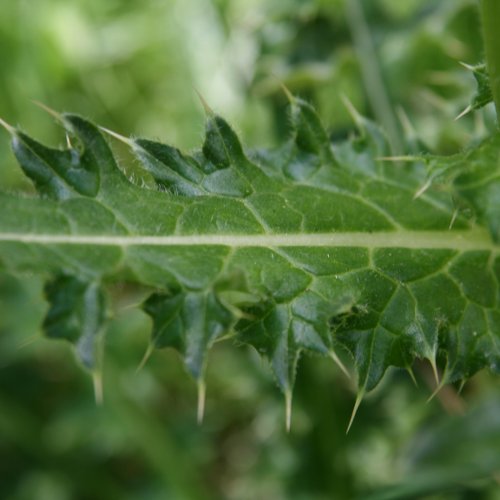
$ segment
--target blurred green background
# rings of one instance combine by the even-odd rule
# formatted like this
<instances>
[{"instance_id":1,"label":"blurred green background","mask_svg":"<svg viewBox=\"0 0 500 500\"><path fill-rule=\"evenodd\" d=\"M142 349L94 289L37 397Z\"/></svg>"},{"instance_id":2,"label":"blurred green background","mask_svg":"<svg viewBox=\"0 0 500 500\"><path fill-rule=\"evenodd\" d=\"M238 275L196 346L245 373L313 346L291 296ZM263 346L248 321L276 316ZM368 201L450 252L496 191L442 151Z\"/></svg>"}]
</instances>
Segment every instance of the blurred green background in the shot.
<instances>
[{"instance_id":1,"label":"blurred green background","mask_svg":"<svg viewBox=\"0 0 500 500\"><path fill-rule=\"evenodd\" d=\"M12 276L0 270L0 498L17 500L118 499L290 499L307 500L367 498L500 499L500 398L497 381L484 372L474 377L460 394L451 386L425 404L434 387L426 364L415 366L418 388L404 371L391 371L380 388L365 399L349 435L344 434L355 397L353 385L327 360L309 357L301 360L296 389L291 434L284 431L284 403L268 369L250 350L220 343L212 352L208 372L207 412L203 426L196 425L196 389L174 352L156 352L142 371L135 373L148 341L149 319L129 305L139 300L136 291L117 286L113 293L115 314L105 338L104 405L95 406L91 379L77 364L68 345L43 339L38 328L46 308L39 276ZM455 122L474 94L474 79L458 62L478 63L482 56L476 0L283 0L268 2L261 0L18 0L2 2L0 13L0 116L51 145L64 145L64 135L47 115L30 102L36 99L60 111L74 111L120 133L154 137L189 150L201 144L204 115L195 89L237 128L248 147L272 147L288 135L287 105L280 83L315 104L334 139L354 133L354 126L341 98L345 94L361 112L384 126L396 153L426 150L449 154L487 135L495 120L491 107ZM0 137L0 183L3 189L31 190L14 163L6 133ZM126 152L116 147L124 170L135 170Z\"/></svg>"}]
</instances>

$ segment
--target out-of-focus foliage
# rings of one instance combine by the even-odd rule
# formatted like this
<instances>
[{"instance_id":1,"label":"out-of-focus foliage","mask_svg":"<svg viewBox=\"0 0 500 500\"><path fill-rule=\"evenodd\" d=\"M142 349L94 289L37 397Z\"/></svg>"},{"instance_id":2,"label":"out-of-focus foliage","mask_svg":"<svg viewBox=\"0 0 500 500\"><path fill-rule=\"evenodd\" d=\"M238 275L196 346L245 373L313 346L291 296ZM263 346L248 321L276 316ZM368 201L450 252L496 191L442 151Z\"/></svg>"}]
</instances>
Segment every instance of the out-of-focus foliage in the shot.
<instances>
[{"instance_id":1,"label":"out-of-focus foliage","mask_svg":"<svg viewBox=\"0 0 500 500\"><path fill-rule=\"evenodd\" d=\"M95 406L91 383L80 367L68 360L69 345L45 341L35 329L47 308L41 282L35 277L0 274L0 497L17 500L120 499L262 498L311 500L364 498L372 491L380 498L498 499L497 457L500 414L490 394L497 384L484 375L474 378L458 397L454 388L444 389L430 404L424 404L434 386L424 365L416 373L421 388L415 389L406 373L398 371L363 403L348 437L344 432L354 400L353 387L325 361L313 357L302 360L294 398L294 419L291 435L284 433L283 401L270 376L256 359L234 349L215 348L209 365L207 411L203 427L196 425L196 389L173 352L156 353L139 374L129 367L139 364L150 326L146 316L127 307L143 298L138 290L116 289L114 305L124 311L107 332L104 368L104 406ZM334 137L350 133L353 123L340 98L343 92L359 110L381 123L393 119L400 141L416 151L453 152L485 134L492 123L492 108L453 121L471 100L475 80L458 62L477 64L483 55L475 0L366 0L362 5L378 59L371 59L390 105L388 118L375 109L373 86L361 61L366 47L352 39L360 18L347 15L343 0L168 0L106 0L18 0L2 3L0 19L0 116L11 122L29 124L29 132L54 145L63 139L30 100L37 99L59 110L77 111L117 131L157 137L188 149L200 141L203 114L193 89L199 89L211 106L237 124L249 145L271 145L288 132L280 81L316 105ZM5 136L0 139L0 183L10 185L21 183ZM437 484L428 476L429 468L444 482ZM447 412L466 414L450 421Z\"/></svg>"},{"instance_id":2,"label":"out-of-focus foliage","mask_svg":"<svg viewBox=\"0 0 500 500\"><path fill-rule=\"evenodd\" d=\"M113 129L162 138L181 147L192 147L199 142L201 110L194 89L198 89L215 109L239 126L249 144L269 145L286 132L285 98L280 83L313 102L334 134L346 134L353 124L340 96L344 93L364 115L373 116L374 103L367 96L375 82L363 80L364 70L357 57L364 47L353 44L352 25L360 20L347 15L344 0L285 0L278 2L247 0L97 1L20 0L3 5L0 20L0 55L3 63L0 78L0 115L11 121L30 124L30 132L45 140L57 142L56 130L46 128L46 117L30 102L35 99L57 109L86 113L92 119ZM379 0L365 3L364 13L378 57L370 62L379 68L400 133L417 134L429 148L443 152L455 151L472 137L483 134L483 121L471 116L457 122L452 121L468 104L475 79L458 62L476 64L483 59L476 0L411 1ZM14 168L1 170L0 178L13 177ZM0 152L5 153L7 143L2 141ZM384 122L384 116L374 116L378 122ZM486 122L492 121L489 110Z\"/></svg>"},{"instance_id":3,"label":"out-of-focus foliage","mask_svg":"<svg viewBox=\"0 0 500 500\"><path fill-rule=\"evenodd\" d=\"M0 55L2 62L0 81L0 116L15 122L30 123L30 130L39 132L46 140L56 142L60 140L54 129L46 128L46 118L31 101L36 100L60 110L77 110L113 129L131 131L142 135L157 136L188 148L198 143L202 132L202 111L194 89L198 89L214 107L233 117L244 116L240 122L252 138L253 114L262 114L263 103L247 106L244 89L235 70L236 63L244 65L252 44L245 40L238 42L228 38L216 6L209 0L137 1L118 1L80 0L69 2L53 0L21 0L3 5L0 20ZM6 142L1 143L2 168L0 179L8 178L13 183L13 168L6 172L5 161L10 162ZM259 143L270 131L258 130L254 136Z\"/></svg>"}]
</instances>

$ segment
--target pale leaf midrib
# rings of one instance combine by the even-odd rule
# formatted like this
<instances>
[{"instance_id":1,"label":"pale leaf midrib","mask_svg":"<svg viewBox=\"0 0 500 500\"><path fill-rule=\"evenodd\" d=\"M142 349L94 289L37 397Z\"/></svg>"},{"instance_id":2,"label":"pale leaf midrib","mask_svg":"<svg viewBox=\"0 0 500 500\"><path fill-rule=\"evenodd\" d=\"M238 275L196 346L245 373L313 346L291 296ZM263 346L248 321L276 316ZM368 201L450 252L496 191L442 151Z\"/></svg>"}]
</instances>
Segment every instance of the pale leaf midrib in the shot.
<instances>
[{"instance_id":1,"label":"pale leaf midrib","mask_svg":"<svg viewBox=\"0 0 500 500\"><path fill-rule=\"evenodd\" d=\"M54 244L127 247L134 246L202 246L257 247L351 247L384 248L435 249L448 249L462 251L485 250L499 253L500 247L492 242L487 231L475 229L462 231L412 231L404 230L388 232L341 232L324 234L320 233L233 235L223 235L223 234L151 236L145 235L64 235L33 233L0 233L0 242L5 242L50 245Z\"/></svg>"}]
</instances>

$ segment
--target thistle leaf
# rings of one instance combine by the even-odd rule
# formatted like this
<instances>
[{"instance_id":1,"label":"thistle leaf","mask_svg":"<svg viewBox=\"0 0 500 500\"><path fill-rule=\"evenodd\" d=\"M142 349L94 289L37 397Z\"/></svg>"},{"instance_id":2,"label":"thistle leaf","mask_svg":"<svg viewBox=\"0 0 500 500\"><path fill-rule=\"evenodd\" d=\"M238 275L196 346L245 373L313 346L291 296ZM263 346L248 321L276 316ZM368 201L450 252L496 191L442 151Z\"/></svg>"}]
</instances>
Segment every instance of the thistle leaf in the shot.
<instances>
[{"instance_id":1,"label":"thistle leaf","mask_svg":"<svg viewBox=\"0 0 500 500\"><path fill-rule=\"evenodd\" d=\"M180 352L183 357L188 370L195 379L202 379L204 370L207 352L216 339L229 332L233 321L232 313L226 309L212 292L195 292L191 291L178 293L171 296L154 292L143 304L144 311L153 318L153 327L152 342L156 348L171 347Z\"/></svg>"},{"instance_id":2,"label":"thistle leaf","mask_svg":"<svg viewBox=\"0 0 500 500\"><path fill-rule=\"evenodd\" d=\"M67 150L56 150L43 146L19 131L13 131L13 149L23 170L42 196L30 198L0 191L0 266L10 271L53 275L46 290L50 308L43 327L51 337L64 338L78 345L94 339L104 322L103 283L125 280L152 290L142 307L152 320L152 346L176 348L190 373L202 384L208 351L214 342L228 337L253 347L268 360L278 385L290 401L301 353L352 358L358 377L359 395L374 389L391 365L410 370L415 358L426 359L441 370L445 381L465 380L483 367L500 372L500 161L500 135L496 135L469 150L450 157L413 157L401 167L380 159L389 153L386 138L374 124L355 113L361 136L332 145L312 106L296 98L291 98L293 132L288 142L274 151L246 152L233 129L224 119L210 112L207 116L205 140L201 150L188 155L171 146L144 139L126 139L139 161L158 183L158 190L139 186L128 180L121 172L105 139L93 124L75 115L63 115L63 123L72 137ZM79 356L90 367L93 359L85 349Z\"/></svg>"},{"instance_id":3,"label":"thistle leaf","mask_svg":"<svg viewBox=\"0 0 500 500\"><path fill-rule=\"evenodd\" d=\"M467 109L470 111L477 110L482 108L493 101L493 96L490 84L489 74L485 63L481 63L473 66L464 64L464 67L472 72L477 84L476 91Z\"/></svg>"},{"instance_id":4,"label":"thistle leaf","mask_svg":"<svg viewBox=\"0 0 500 500\"><path fill-rule=\"evenodd\" d=\"M106 307L104 294L98 283L83 281L74 277L60 276L47 283L45 290L46 296L49 303L49 308L42 326L45 333L49 338L64 339L75 345L75 350L78 358L87 369L93 370L98 368L98 346L99 338L105 319Z\"/></svg>"}]
</instances>

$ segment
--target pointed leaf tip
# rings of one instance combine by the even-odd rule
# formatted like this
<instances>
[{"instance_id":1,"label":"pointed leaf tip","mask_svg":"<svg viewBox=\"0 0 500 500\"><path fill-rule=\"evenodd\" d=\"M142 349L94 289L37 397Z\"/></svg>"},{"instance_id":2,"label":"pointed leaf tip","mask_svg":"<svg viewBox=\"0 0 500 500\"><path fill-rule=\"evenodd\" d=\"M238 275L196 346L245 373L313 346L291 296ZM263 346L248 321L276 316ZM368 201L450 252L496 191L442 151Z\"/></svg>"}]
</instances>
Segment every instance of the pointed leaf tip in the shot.
<instances>
[{"instance_id":1,"label":"pointed leaf tip","mask_svg":"<svg viewBox=\"0 0 500 500\"><path fill-rule=\"evenodd\" d=\"M439 373L436 362L435 356L431 358L429 358L429 363L430 363L436 384L438 386L440 385L442 381L440 380Z\"/></svg>"},{"instance_id":2,"label":"pointed leaf tip","mask_svg":"<svg viewBox=\"0 0 500 500\"><path fill-rule=\"evenodd\" d=\"M298 149L308 154L316 154L329 163L334 164L336 163L331 147L331 142L318 114L313 106L306 101L299 98L294 98L291 102L291 121L295 135L295 143Z\"/></svg>"},{"instance_id":3,"label":"pointed leaf tip","mask_svg":"<svg viewBox=\"0 0 500 500\"><path fill-rule=\"evenodd\" d=\"M46 112L53 117L59 122L64 124L65 123L64 118L62 114L54 110L48 106L41 102L36 100L32 100L33 104L34 104L44 111Z\"/></svg>"},{"instance_id":4,"label":"pointed leaf tip","mask_svg":"<svg viewBox=\"0 0 500 500\"><path fill-rule=\"evenodd\" d=\"M346 434L348 434L353 423L358 410L363 398L365 393L365 389L363 387L358 393L352 412L346 431Z\"/></svg>"},{"instance_id":5,"label":"pointed leaf tip","mask_svg":"<svg viewBox=\"0 0 500 500\"><path fill-rule=\"evenodd\" d=\"M205 410L206 394L206 385L203 379L199 379L197 382L197 421L199 426L203 423Z\"/></svg>"},{"instance_id":6,"label":"pointed leaf tip","mask_svg":"<svg viewBox=\"0 0 500 500\"><path fill-rule=\"evenodd\" d=\"M418 383L416 379L415 375L411 366L407 366L409 367L406 367L406 370L410 377L410 378L415 386L416 387L418 387Z\"/></svg>"},{"instance_id":7,"label":"pointed leaf tip","mask_svg":"<svg viewBox=\"0 0 500 500\"><path fill-rule=\"evenodd\" d=\"M279 83L282 90L290 104L293 104L295 101L295 97L292 93L286 86L286 85L281 82Z\"/></svg>"},{"instance_id":8,"label":"pointed leaf tip","mask_svg":"<svg viewBox=\"0 0 500 500\"><path fill-rule=\"evenodd\" d=\"M17 131L16 132L16 128L12 126L2 119L0 117L0 125L8 131L11 135L15 135Z\"/></svg>"},{"instance_id":9,"label":"pointed leaf tip","mask_svg":"<svg viewBox=\"0 0 500 500\"><path fill-rule=\"evenodd\" d=\"M136 142L131 139L111 130L102 126L98 126L99 130L100 130L120 141L126 144L131 147L136 147Z\"/></svg>"},{"instance_id":10,"label":"pointed leaf tip","mask_svg":"<svg viewBox=\"0 0 500 500\"><path fill-rule=\"evenodd\" d=\"M469 113L473 109L472 105L468 105L466 108L455 117L454 121L457 121Z\"/></svg>"},{"instance_id":11,"label":"pointed leaf tip","mask_svg":"<svg viewBox=\"0 0 500 500\"><path fill-rule=\"evenodd\" d=\"M50 198L58 200L78 197L80 196L95 197L100 187L100 176L95 164L78 151L72 149L69 143L69 149L54 149L41 144L22 132L17 132L12 143L12 149L24 173L33 183L39 193Z\"/></svg>"},{"instance_id":12,"label":"pointed leaf tip","mask_svg":"<svg viewBox=\"0 0 500 500\"><path fill-rule=\"evenodd\" d=\"M453 213L452 215L448 229L450 230L452 229L455 222L459 214L459 210L460 209L456 208Z\"/></svg>"},{"instance_id":13,"label":"pointed leaf tip","mask_svg":"<svg viewBox=\"0 0 500 500\"><path fill-rule=\"evenodd\" d=\"M213 110L208 104L206 100L200 92L195 88L196 89L194 89L198 97L207 116L213 117L215 116L215 112Z\"/></svg>"},{"instance_id":14,"label":"pointed leaf tip","mask_svg":"<svg viewBox=\"0 0 500 500\"><path fill-rule=\"evenodd\" d=\"M363 120L363 117L355 107L350 99L343 93L342 92L340 96L342 101L342 102L353 120L358 127L360 127Z\"/></svg>"},{"instance_id":15,"label":"pointed leaf tip","mask_svg":"<svg viewBox=\"0 0 500 500\"><path fill-rule=\"evenodd\" d=\"M436 384L436 388L429 397L426 402L427 403L431 402L434 398L443 388L447 384L448 380L447 374L445 368L444 372L440 378L438 369L436 364L435 359L429 360L431 366L434 377Z\"/></svg>"},{"instance_id":16,"label":"pointed leaf tip","mask_svg":"<svg viewBox=\"0 0 500 500\"><path fill-rule=\"evenodd\" d=\"M426 404L430 403L435 397L443 388L446 383L444 379L443 379L431 394L426 401Z\"/></svg>"},{"instance_id":17,"label":"pointed leaf tip","mask_svg":"<svg viewBox=\"0 0 500 500\"><path fill-rule=\"evenodd\" d=\"M458 395L462 395L461 394L467 382L467 380L466 379L462 379L458 388L457 393Z\"/></svg>"},{"instance_id":18,"label":"pointed leaf tip","mask_svg":"<svg viewBox=\"0 0 500 500\"><path fill-rule=\"evenodd\" d=\"M227 168L232 165L237 165L246 164L246 158L240 141L236 133L228 123L221 116L210 114L207 117L205 131L205 140L202 147L203 155L219 169Z\"/></svg>"},{"instance_id":19,"label":"pointed leaf tip","mask_svg":"<svg viewBox=\"0 0 500 500\"><path fill-rule=\"evenodd\" d=\"M336 353L332 350L328 353L334 362L347 377L349 379L351 379L351 375Z\"/></svg>"},{"instance_id":20,"label":"pointed leaf tip","mask_svg":"<svg viewBox=\"0 0 500 500\"><path fill-rule=\"evenodd\" d=\"M136 373L140 372L144 367L147 362L151 356L154 350L154 346L153 342L150 342L141 361L140 362L136 370Z\"/></svg>"},{"instance_id":21,"label":"pointed leaf tip","mask_svg":"<svg viewBox=\"0 0 500 500\"><path fill-rule=\"evenodd\" d=\"M106 319L106 300L104 291L99 283L82 279L67 275L60 275L48 282L44 288L46 300L50 304L42 325L45 335L50 338L65 339L74 345L76 355L82 365L95 375L97 382L100 369L101 353L102 346L100 341Z\"/></svg>"},{"instance_id":22,"label":"pointed leaf tip","mask_svg":"<svg viewBox=\"0 0 500 500\"><path fill-rule=\"evenodd\" d=\"M458 61L459 64L466 69L473 72L476 70L476 66L471 65L463 61Z\"/></svg>"},{"instance_id":23,"label":"pointed leaf tip","mask_svg":"<svg viewBox=\"0 0 500 500\"><path fill-rule=\"evenodd\" d=\"M94 391L95 402L97 406L101 406L103 403L103 385L102 374L101 370L94 370L92 374L93 383Z\"/></svg>"},{"instance_id":24,"label":"pointed leaf tip","mask_svg":"<svg viewBox=\"0 0 500 500\"><path fill-rule=\"evenodd\" d=\"M286 429L287 433L289 433L291 428L292 406L292 390L288 388L285 392L285 421Z\"/></svg>"},{"instance_id":25,"label":"pointed leaf tip","mask_svg":"<svg viewBox=\"0 0 500 500\"><path fill-rule=\"evenodd\" d=\"M159 292L152 293L144 302L141 309L152 318L152 340L155 348L171 347L177 350L183 357L187 371L197 380L202 380L206 362L207 355L215 340L223 336L231 329L233 322L233 316L219 301L215 292L194 291L184 292L179 291L171 293Z\"/></svg>"},{"instance_id":26,"label":"pointed leaf tip","mask_svg":"<svg viewBox=\"0 0 500 500\"><path fill-rule=\"evenodd\" d=\"M415 200L419 198L431 187L432 183L432 179L430 177L415 193L413 197L414 201Z\"/></svg>"},{"instance_id":27,"label":"pointed leaf tip","mask_svg":"<svg viewBox=\"0 0 500 500\"><path fill-rule=\"evenodd\" d=\"M416 137L417 133L406 111L402 106L398 106L396 110L397 116L400 123L403 129L406 138L410 139Z\"/></svg>"}]
</instances>

